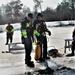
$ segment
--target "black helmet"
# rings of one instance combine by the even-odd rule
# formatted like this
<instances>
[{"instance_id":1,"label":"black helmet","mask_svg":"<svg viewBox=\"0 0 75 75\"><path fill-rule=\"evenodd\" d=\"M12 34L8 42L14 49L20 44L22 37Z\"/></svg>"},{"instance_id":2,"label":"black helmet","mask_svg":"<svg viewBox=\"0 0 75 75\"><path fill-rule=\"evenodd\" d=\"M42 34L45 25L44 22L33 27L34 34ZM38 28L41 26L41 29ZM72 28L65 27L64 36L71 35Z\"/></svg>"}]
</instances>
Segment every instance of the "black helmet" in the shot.
<instances>
[{"instance_id":1,"label":"black helmet","mask_svg":"<svg viewBox=\"0 0 75 75\"><path fill-rule=\"evenodd\" d=\"M28 16L29 17L33 19L33 14L31 13L29 13Z\"/></svg>"},{"instance_id":2,"label":"black helmet","mask_svg":"<svg viewBox=\"0 0 75 75\"><path fill-rule=\"evenodd\" d=\"M38 12L37 17L43 17L43 16L40 12L39 14Z\"/></svg>"}]
</instances>

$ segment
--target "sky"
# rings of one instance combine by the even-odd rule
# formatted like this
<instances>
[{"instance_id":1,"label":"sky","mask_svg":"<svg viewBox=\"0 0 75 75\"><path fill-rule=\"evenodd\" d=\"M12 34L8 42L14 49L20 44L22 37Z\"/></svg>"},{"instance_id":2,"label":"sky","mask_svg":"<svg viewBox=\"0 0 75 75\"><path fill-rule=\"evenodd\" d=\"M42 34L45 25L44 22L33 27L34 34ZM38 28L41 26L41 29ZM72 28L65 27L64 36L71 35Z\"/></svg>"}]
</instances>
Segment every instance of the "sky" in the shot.
<instances>
[{"instance_id":1,"label":"sky","mask_svg":"<svg viewBox=\"0 0 75 75\"><path fill-rule=\"evenodd\" d=\"M44 10L48 7L53 8L51 9L55 9L57 5L57 4L62 2L62 0L43 0L42 4L41 2L42 8L42 10ZM20 0L22 3L31 9L32 12L33 10L34 4L33 0ZM0 7L2 4L6 4L12 0L0 0Z\"/></svg>"}]
</instances>

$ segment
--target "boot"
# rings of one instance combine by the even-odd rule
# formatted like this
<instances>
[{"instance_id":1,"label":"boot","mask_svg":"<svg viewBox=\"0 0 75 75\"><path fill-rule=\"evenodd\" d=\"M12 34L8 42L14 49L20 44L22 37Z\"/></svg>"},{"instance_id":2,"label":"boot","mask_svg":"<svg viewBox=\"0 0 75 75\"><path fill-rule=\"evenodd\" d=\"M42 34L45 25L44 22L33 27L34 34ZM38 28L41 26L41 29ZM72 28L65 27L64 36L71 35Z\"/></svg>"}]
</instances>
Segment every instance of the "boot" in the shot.
<instances>
[{"instance_id":1,"label":"boot","mask_svg":"<svg viewBox=\"0 0 75 75\"><path fill-rule=\"evenodd\" d=\"M27 62L26 63L28 67L32 67L33 68L34 67L34 63L31 61Z\"/></svg>"},{"instance_id":2,"label":"boot","mask_svg":"<svg viewBox=\"0 0 75 75\"><path fill-rule=\"evenodd\" d=\"M46 60L44 58L40 58L39 61L40 62L44 62Z\"/></svg>"},{"instance_id":3,"label":"boot","mask_svg":"<svg viewBox=\"0 0 75 75\"><path fill-rule=\"evenodd\" d=\"M74 56L74 54L72 53L67 55L65 55L69 57L70 56Z\"/></svg>"},{"instance_id":4,"label":"boot","mask_svg":"<svg viewBox=\"0 0 75 75\"><path fill-rule=\"evenodd\" d=\"M8 43L4 44L7 45L8 45Z\"/></svg>"},{"instance_id":5,"label":"boot","mask_svg":"<svg viewBox=\"0 0 75 75\"><path fill-rule=\"evenodd\" d=\"M45 57L45 59L50 59L50 57Z\"/></svg>"},{"instance_id":6,"label":"boot","mask_svg":"<svg viewBox=\"0 0 75 75\"><path fill-rule=\"evenodd\" d=\"M22 44L24 44L24 37L22 35L21 38Z\"/></svg>"},{"instance_id":7,"label":"boot","mask_svg":"<svg viewBox=\"0 0 75 75\"><path fill-rule=\"evenodd\" d=\"M25 65L26 64L29 62L27 61L25 61ZM32 61L28 61L32 63L35 63Z\"/></svg>"}]
</instances>

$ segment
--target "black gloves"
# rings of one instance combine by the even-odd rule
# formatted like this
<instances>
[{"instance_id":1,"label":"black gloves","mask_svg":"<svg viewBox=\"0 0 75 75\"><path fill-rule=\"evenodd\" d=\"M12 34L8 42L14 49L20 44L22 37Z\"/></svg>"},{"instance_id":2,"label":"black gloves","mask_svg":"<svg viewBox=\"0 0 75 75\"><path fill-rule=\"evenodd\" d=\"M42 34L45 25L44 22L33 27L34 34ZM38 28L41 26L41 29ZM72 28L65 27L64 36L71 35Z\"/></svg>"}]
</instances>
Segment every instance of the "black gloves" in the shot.
<instances>
[{"instance_id":1,"label":"black gloves","mask_svg":"<svg viewBox=\"0 0 75 75\"><path fill-rule=\"evenodd\" d=\"M13 35L13 32L10 33Z\"/></svg>"},{"instance_id":2,"label":"black gloves","mask_svg":"<svg viewBox=\"0 0 75 75\"><path fill-rule=\"evenodd\" d=\"M52 34L50 33L52 32L48 31L49 36Z\"/></svg>"}]
</instances>

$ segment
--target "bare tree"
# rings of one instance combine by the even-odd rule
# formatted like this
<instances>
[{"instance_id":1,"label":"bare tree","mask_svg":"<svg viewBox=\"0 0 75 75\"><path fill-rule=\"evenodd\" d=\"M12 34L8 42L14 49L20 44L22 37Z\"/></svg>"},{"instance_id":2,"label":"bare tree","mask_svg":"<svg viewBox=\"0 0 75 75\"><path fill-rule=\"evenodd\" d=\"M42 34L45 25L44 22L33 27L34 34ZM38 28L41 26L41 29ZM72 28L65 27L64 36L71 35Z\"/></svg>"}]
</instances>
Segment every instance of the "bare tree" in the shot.
<instances>
[{"instance_id":1,"label":"bare tree","mask_svg":"<svg viewBox=\"0 0 75 75\"><path fill-rule=\"evenodd\" d=\"M26 6L24 6L22 10L23 10L23 17L28 16L26 15L32 11L29 10L31 9Z\"/></svg>"},{"instance_id":2,"label":"bare tree","mask_svg":"<svg viewBox=\"0 0 75 75\"><path fill-rule=\"evenodd\" d=\"M75 17L75 0L65 0L69 2L69 7L70 7L72 11L71 10L72 14L72 18L74 21Z\"/></svg>"},{"instance_id":3,"label":"bare tree","mask_svg":"<svg viewBox=\"0 0 75 75\"><path fill-rule=\"evenodd\" d=\"M39 8L40 9L42 13L42 8L41 3L44 1L40 0L33 0L35 4L34 8L35 12L37 12Z\"/></svg>"},{"instance_id":4,"label":"bare tree","mask_svg":"<svg viewBox=\"0 0 75 75\"><path fill-rule=\"evenodd\" d=\"M16 18L20 16L20 10L21 10L23 5L20 0L15 0L17 1L12 1L6 5L6 11L5 9L6 15L9 19L9 21L13 21L15 18L15 22L18 18Z\"/></svg>"},{"instance_id":5,"label":"bare tree","mask_svg":"<svg viewBox=\"0 0 75 75\"><path fill-rule=\"evenodd\" d=\"M13 11L14 9L13 14L16 18L17 20L18 18L18 17L22 16L20 14L21 12L19 11L23 9L22 8L23 5L20 0L16 0L18 1L13 1L15 2L13 6L14 6L13 9Z\"/></svg>"},{"instance_id":6,"label":"bare tree","mask_svg":"<svg viewBox=\"0 0 75 75\"><path fill-rule=\"evenodd\" d=\"M2 16L1 7L0 10L0 25L2 22Z\"/></svg>"}]
</instances>

